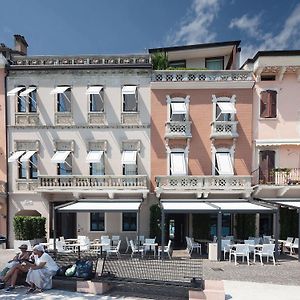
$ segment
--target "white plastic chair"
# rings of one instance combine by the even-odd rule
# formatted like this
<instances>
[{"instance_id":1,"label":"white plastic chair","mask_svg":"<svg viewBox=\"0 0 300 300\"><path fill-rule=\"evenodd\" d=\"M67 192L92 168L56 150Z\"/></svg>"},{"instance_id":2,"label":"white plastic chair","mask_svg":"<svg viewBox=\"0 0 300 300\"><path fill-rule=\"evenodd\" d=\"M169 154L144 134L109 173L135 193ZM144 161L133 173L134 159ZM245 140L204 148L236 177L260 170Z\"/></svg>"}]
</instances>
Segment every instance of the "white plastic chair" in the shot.
<instances>
[{"instance_id":1,"label":"white plastic chair","mask_svg":"<svg viewBox=\"0 0 300 300\"><path fill-rule=\"evenodd\" d=\"M235 236L229 235L225 237L224 240L228 240L233 241L234 237Z\"/></svg>"},{"instance_id":2,"label":"white plastic chair","mask_svg":"<svg viewBox=\"0 0 300 300\"><path fill-rule=\"evenodd\" d=\"M106 252L106 257L109 257L110 254L113 254L117 255L118 258L120 258L120 252L119 252L120 250L121 240L119 240L117 246L113 246L109 249Z\"/></svg>"},{"instance_id":3,"label":"white plastic chair","mask_svg":"<svg viewBox=\"0 0 300 300\"><path fill-rule=\"evenodd\" d=\"M131 246L130 247L130 243L128 238L126 235L126 241L127 247L125 253L127 253Z\"/></svg>"},{"instance_id":4,"label":"white plastic chair","mask_svg":"<svg viewBox=\"0 0 300 300\"><path fill-rule=\"evenodd\" d=\"M101 241L102 244L102 240L105 239L105 240L109 239L109 236L107 235L103 235L103 237L102 235L100 239Z\"/></svg>"},{"instance_id":5,"label":"white plastic chair","mask_svg":"<svg viewBox=\"0 0 300 300\"><path fill-rule=\"evenodd\" d=\"M131 255L132 259L135 253L137 253L139 254L140 252L143 258L144 255L144 247L138 246L136 246L133 241L134 240L130 240L130 244L132 252Z\"/></svg>"},{"instance_id":6,"label":"white plastic chair","mask_svg":"<svg viewBox=\"0 0 300 300\"><path fill-rule=\"evenodd\" d=\"M224 254L224 259L225 261L226 253L230 253L230 249L231 241L230 239L225 239L223 240L222 238L221 243L221 251L225 252L224 253L223 256Z\"/></svg>"},{"instance_id":7,"label":"white plastic chair","mask_svg":"<svg viewBox=\"0 0 300 300\"><path fill-rule=\"evenodd\" d=\"M102 251L106 252L110 250L111 248L111 240L108 238L101 238L101 244L105 244L102 246Z\"/></svg>"},{"instance_id":8,"label":"white plastic chair","mask_svg":"<svg viewBox=\"0 0 300 300\"><path fill-rule=\"evenodd\" d=\"M249 239L248 240L244 240L244 244L248 245L249 247L249 251L250 253L254 253L255 247L255 240Z\"/></svg>"},{"instance_id":9,"label":"white plastic chair","mask_svg":"<svg viewBox=\"0 0 300 300\"><path fill-rule=\"evenodd\" d=\"M291 255L294 251L295 254L295 249L298 249L299 252L299 238L295 238L295 239L291 246Z\"/></svg>"},{"instance_id":10,"label":"white plastic chair","mask_svg":"<svg viewBox=\"0 0 300 300\"><path fill-rule=\"evenodd\" d=\"M254 264L257 255L260 256L260 261L262 266L263 264L262 258L265 257L267 258L267 263L271 257L273 259L273 263L275 266L275 261L274 252L275 244L263 244L261 250L255 250L254 255Z\"/></svg>"},{"instance_id":11,"label":"white plastic chair","mask_svg":"<svg viewBox=\"0 0 300 300\"><path fill-rule=\"evenodd\" d=\"M271 242L271 236L263 235L263 244L270 244Z\"/></svg>"},{"instance_id":12,"label":"white plastic chair","mask_svg":"<svg viewBox=\"0 0 300 300\"><path fill-rule=\"evenodd\" d=\"M138 237L138 235L136 239L136 244L138 244L138 240L139 240L139 243L142 244L144 243L145 239L145 237L141 235L141 236Z\"/></svg>"},{"instance_id":13,"label":"white plastic chair","mask_svg":"<svg viewBox=\"0 0 300 300\"><path fill-rule=\"evenodd\" d=\"M171 255L171 239L170 241L169 239L168 244L167 246L164 246L164 253L168 253L167 254L170 260L171 258L172 260ZM162 252L162 248L161 245L158 249L158 257L159 259Z\"/></svg>"},{"instance_id":14,"label":"white plastic chair","mask_svg":"<svg viewBox=\"0 0 300 300\"><path fill-rule=\"evenodd\" d=\"M292 253L292 247L291 249L294 239L293 237L287 237L287 239L284 243L284 247L288 250L289 250L290 253Z\"/></svg>"},{"instance_id":15,"label":"white plastic chair","mask_svg":"<svg viewBox=\"0 0 300 300\"><path fill-rule=\"evenodd\" d=\"M83 237L80 239L79 238L80 250L83 251L89 251L90 249L90 241L88 237L85 236Z\"/></svg>"},{"instance_id":16,"label":"white plastic chair","mask_svg":"<svg viewBox=\"0 0 300 300\"><path fill-rule=\"evenodd\" d=\"M154 251L155 254L155 248L154 246L145 246L144 249L145 253L148 251ZM152 244L156 243L155 242L155 239L145 239L145 243ZM154 247L154 249L152 248Z\"/></svg>"},{"instance_id":17,"label":"white plastic chair","mask_svg":"<svg viewBox=\"0 0 300 300\"><path fill-rule=\"evenodd\" d=\"M191 256L194 249L196 249L196 250L201 256L201 244L193 241L193 239L189 237L186 237L187 247L188 254Z\"/></svg>"},{"instance_id":18,"label":"white plastic chair","mask_svg":"<svg viewBox=\"0 0 300 300\"><path fill-rule=\"evenodd\" d=\"M120 239L120 236L114 235L112 235L112 246L117 246Z\"/></svg>"},{"instance_id":19,"label":"white plastic chair","mask_svg":"<svg viewBox=\"0 0 300 300\"><path fill-rule=\"evenodd\" d=\"M71 253L74 251L70 250L66 250L63 243L60 241L56 241L56 246L57 252L62 253Z\"/></svg>"},{"instance_id":20,"label":"white plastic chair","mask_svg":"<svg viewBox=\"0 0 300 300\"><path fill-rule=\"evenodd\" d=\"M229 261L231 261L231 257L233 254L235 261L235 265L237 265L237 257L242 257L242 262L244 262L244 258L246 257L248 265L249 265L249 246L245 244L236 244L235 247L235 249L231 249L230 252L229 257Z\"/></svg>"}]
</instances>

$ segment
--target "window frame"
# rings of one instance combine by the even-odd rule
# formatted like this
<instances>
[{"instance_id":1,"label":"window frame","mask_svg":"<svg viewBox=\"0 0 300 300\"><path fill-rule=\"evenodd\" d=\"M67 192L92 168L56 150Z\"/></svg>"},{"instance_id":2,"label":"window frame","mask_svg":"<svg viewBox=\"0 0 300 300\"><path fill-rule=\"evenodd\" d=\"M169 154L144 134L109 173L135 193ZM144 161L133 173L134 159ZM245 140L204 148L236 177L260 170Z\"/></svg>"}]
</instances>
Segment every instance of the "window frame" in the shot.
<instances>
[{"instance_id":1,"label":"window frame","mask_svg":"<svg viewBox=\"0 0 300 300\"><path fill-rule=\"evenodd\" d=\"M105 175L105 159L104 157L105 153L104 151L101 157L101 162L95 163L89 163L89 174L92 176L101 176ZM102 170L103 170L102 174L93 174L93 169L94 165L96 168L98 164L99 165L99 169Z\"/></svg>"},{"instance_id":2,"label":"window frame","mask_svg":"<svg viewBox=\"0 0 300 300\"><path fill-rule=\"evenodd\" d=\"M122 218L121 224L121 228L122 232L137 232L138 228L138 212L122 212L121 215L121 220ZM131 215L135 214L135 230L125 230L124 227L124 214L131 214ZM129 228L131 227L130 225Z\"/></svg>"},{"instance_id":3,"label":"window frame","mask_svg":"<svg viewBox=\"0 0 300 300\"><path fill-rule=\"evenodd\" d=\"M29 162L29 179L38 179L38 161L37 152L35 153L30 157ZM33 157L36 157L36 164L34 164L33 159ZM34 172L36 173L36 176L33 176Z\"/></svg>"},{"instance_id":4,"label":"window frame","mask_svg":"<svg viewBox=\"0 0 300 300\"><path fill-rule=\"evenodd\" d=\"M231 161L233 169L233 173L235 174L235 163L234 165L235 159L235 155L234 157L235 152L234 145L233 145L229 148L221 147L217 148L213 146L212 151L212 161L211 159L212 165L212 175L215 176L228 176L228 175L219 175L217 169L216 170L217 162L216 153L229 153L231 158ZM235 176L235 175L231 175L233 176Z\"/></svg>"},{"instance_id":5,"label":"window frame","mask_svg":"<svg viewBox=\"0 0 300 300\"><path fill-rule=\"evenodd\" d=\"M208 70L217 70L215 69L208 69L207 64L207 62L215 60L222 60L222 69L216 69L219 70L224 70L224 65L225 61L224 56L218 56L216 57L209 57L205 58L205 68Z\"/></svg>"},{"instance_id":6,"label":"window frame","mask_svg":"<svg viewBox=\"0 0 300 300\"><path fill-rule=\"evenodd\" d=\"M73 165L72 150L71 152L66 159L64 163L57 163L57 175L60 176L69 176L73 174ZM66 174L61 174L61 169L62 171L64 166L66 166L70 168L70 170L69 171L66 167L64 170L69 172L66 172ZM68 158L70 161L69 167L68 164Z\"/></svg>"},{"instance_id":7,"label":"window frame","mask_svg":"<svg viewBox=\"0 0 300 300\"><path fill-rule=\"evenodd\" d=\"M89 215L89 232L106 232L106 213L104 212L90 212ZM103 214L103 230L93 230L92 227L92 214Z\"/></svg>"},{"instance_id":8,"label":"window frame","mask_svg":"<svg viewBox=\"0 0 300 300\"><path fill-rule=\"evenodd\" d=\"M68 114L72 113L72 90L70 86L69 88L62 93L57 93L56 96L56 112L60 114ZM61 107L60 102L61 101L60 97L63 97L66 102L64 103L69 103L69 106L70 110L61 111L60 108ZM69 93L69 97L68 95Z\"/></svg>"},{"instance_id":9,"label":"window frame","mask_svg":"<svg viewBox=\"0 0 300 300\"><path fill-rule=\"evenodd\" d=\"M259 119L264 120L276 120L278 117L278 89L272 88L268 88L260 90L259 97L258 96L259 102L259 108L258 112L259 116ZM263 105L262 97L262 93L267 92L271 91L269 92L275 92L276 94L276 98L274 104L275 102L275 112L276 116L272 116L272 103L267 105L271 105L271 108L269 108L269 115L267 116L262 116L262 103Z\"/></svg>"},{"instance_id":10,"label":"window frame","mask_svg":"<svg viewBox=\"0 0 300 300\"><path fill-rule=\"evenodd\" d=\"M24 88L16 94L16 113L25 114L29 113L30 114L35 114L38 112L37 99L37 87L33 85L27 87L30 88L34 88L36 89L29 93L25 96L20 96L20 93L24 92L27 88L25 86L21 86ZM23 111L19 109L20 107L20 102L23 98L24 104L24 109ZM36 108L34 109L36 110L32 110L32 107Z\"/></svg>"},{"instance_id":11,"label":"window frame","mask_svg":"<svg viewBox=\"0 0 300 300\"><path fill-rule=\"evenodd\" d=\"M138 97L138 86L134 85L131 86L137 86L136 87L136 89L135 94L127 94L122 92L122 90L121 89L122 101L122 113L137 113L139 112ZM125 105L126 107L125 102L126 96L131 96L133 95L135 96L135 100L136 108L133 112L133 110L125 110ZM129 86L131 85L123 85L123 87L125 86Z\"/></svg>"},{"instance_id":12,"label":"window frame","mask_svg":"<svg viewBox=\"0 0 300 300\"><path fill-rule=\"evenodd\" d=\"M105 113L104 100L104 94L103 89L102 89L99 94L88 94L89 98L89 113ZM93 101L96 101L93 99L95 96L99 96L100 103L101 101L102 103L102 110L94 110L92 109L93 105Z\"/></svg>"}]
</instances>

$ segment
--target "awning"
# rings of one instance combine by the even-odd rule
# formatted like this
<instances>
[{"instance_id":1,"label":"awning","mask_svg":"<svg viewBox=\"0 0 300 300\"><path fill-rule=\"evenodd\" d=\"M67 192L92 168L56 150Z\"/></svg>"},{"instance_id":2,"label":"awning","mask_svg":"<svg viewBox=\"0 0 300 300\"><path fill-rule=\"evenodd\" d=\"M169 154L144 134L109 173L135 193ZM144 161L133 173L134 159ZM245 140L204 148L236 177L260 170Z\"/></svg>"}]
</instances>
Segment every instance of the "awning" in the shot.
<instances>
[{"instance_id":1,"label":"awning","mask_svg":"<svg viewBox=\"0 0 300 300\"><path fill-rule=\"evenodd\" d=\"M187 108L185 103L183 102L172 102L171 104L172 114L186 114L187 112Z\"/></svg>"},{"instance_id":2,"label":"awning","mask_svg":"<svg viewBox=\"0 0 300 300\"><path fill-rule=\"evenodd\" d=\"M183 153L172 153L170 154L171 160L171 175L186 175L187 173L186 165L185 154Z\"/></svg>"},{"instance_id":3,"label":"awning","mask_svg":"<svg viewBox=\"0 0 300 300\"><path fill-rule=\"evenodd\" d=\"M102 154L103 156L103 151L90 151L87 156L86 158L86 162L89 163L97 163L101 162Z\"/></svg>"},{"instance_id":4,"label":"awning","mask_svg":"<svg viewBox=\"0 0 300 300\"><path fill-rule=\"evenodd\" d=\"M67 205L58 209L58 211L63 212L125 212L136 212L138 211L141 204L142 200L136 199L138 200L112 200L114 201L109 200L97 201L93 200L89 201L89 200L80 201L73 203Z\"/></svg>"},{"instance_id":5,"label":"awning","mask_svg":"<svg viewBox=\"0 0 300 300\"><path fill-rule=\"evenodd\" d=\"M137 151L123 151L122 154L122 159L121 157L122 164L129 164L129 165L133 164L135 165L136 163Z\"/></svg>"},{"instance_id":6,"label":"awning","mask_svg":"<svg viewBox=\"0 0 300 300\"><path fill-rule=\"evenodd\" d=\"M14 96L20 91L26 88L23 86L21 87L17 87L11 90L6 94L9 96Z\"/></svg>"},{"instance_id":7,"label":"awning","mask_svg":"<svg viewBox=\"0 0 300 300\"><path fill-rule=\"evenodd\" d=\"M30 160L30 158L38 151L27 151L26 154L25 154L21 157L20 162L26 162Z\"/></svg>"},{"instance_id":8,"label":"awning","mask_svg":"<svg viewBox=\"0 0 300 300\"><path fill-rule=\"evenodd\" d=\"M28 88L24 91L20 93L20 96L26 96L30 93L36 90L36 87L30 87Z\"/></svg>"},{"instance_id":9,"label":"awning","mask_svg":"<svg viewBox=\"0 0 300 300\"><path fill-rule=\"evenodd\" d=\"M103 88L103 86L91 86L87 89L86 94L100 94L100 93Z\"/></svg>"},{"instance_id":10,"label":"awning","mask_svg":"<svg viewBox=\"0 0 300 300\"><path fill-rule=\"evenodd\" d=\"M59 86L57 87L52 90L51 90L50 94L59 94L63 93L71 87L69 86Z\"/></svg>"},{"instance_id":11,"label":"awning","mask_svg":"<svg viewBox=\"0 0 300 300\"><path fill-rule=\"evenodd\" d=\"M171 200L165 201L161 201L162 206L164 211L167 212L205 212L207 213L212 212L216 212L217 208L213 207L210 205L202 201L190 201L187 199L182 199L184 200L169 201Z\"/></svg>"},{"instance_id":12,"label":"awning","mask_svg":"<svg viewBox=\"0 0 300 300\"><path fill-rule=\"evenodd\" d=\"M209 203L217 207L223 212L250 212L248 213L254 212L252 213L259 212L269 212L273 210L273 209L256 203L252 203L246 200L242 201L235 200L227 201L225 200L217 202L211 201Z\"/></svg>"},{"instance_id":13,"label":"awning","mask_svg":"<svg viewBox=\"0 0 300 300\"><path fill-rule=\"evenodd\" d=\"M135 94L136 92L137 86L123 86L122 90L122 94Z\"/></svg>"},{"instance_id":14,"label":"awning","mask_svg":"<svg viewBox=\"0 0 300 300\"><path fill-rule=\"evenodd\" d=\"M51 162L54 163L64 163L71 152L72 151L57 151L53 156L51 159Z\"/></svg>"},{"instance_id":15,"label":"awning","mask_svg":"<svg viewBox=\"0 0 300 300\"><path fill-rule=\"evenodd\" d=\"M300 139L268 139L264 140L255 140L255 142L256 146L260 147L267 146L275 146L288 145L292 145L299 146L300 144Z\"/></svg>"},{"instance_id":16,"label":"awning","mask_svg":"<svg viewBox=\"0 0 300 300\"><path fill-rule=\"evenodd\" d=\"M229 102L217 102L217 104L221 110L221 113L228 113L233 114L231 113L236 113L236 109L233 103Z\"/></svg>"},{"instance_id":17,"label":"awning","mask_svg":"<svg viewBox=\"0 0 300 300\"><path fill-rule=\"evenodd\" d=\"M274 204L288 207L295 208L300 208L300 196L299 199L295 198L261 198L261 200L266 202L270 204Z\"/></svg>"},{"instance_id":18,"label":"awning","mask_svg":"<svg viewBox=\"0 0 300 300\"><path fill-rule=\"evenodd\" d=\"M218 167L218 171L219 175L234 175L233 167L230 153L224 152L217 152L216 154L216 158Z\"/></svg>"},{"instance_id":19,"label":"awning","mask_svg":"<svg viewBox=\"0 0 300 300\"><path fill-rule=\"evenodd\" d=\"M22 150L23 151L17 151L12 154L8 159L8 161L9 163L14 162L15 162L26 152Z\"/></svg>"}]
</instances>

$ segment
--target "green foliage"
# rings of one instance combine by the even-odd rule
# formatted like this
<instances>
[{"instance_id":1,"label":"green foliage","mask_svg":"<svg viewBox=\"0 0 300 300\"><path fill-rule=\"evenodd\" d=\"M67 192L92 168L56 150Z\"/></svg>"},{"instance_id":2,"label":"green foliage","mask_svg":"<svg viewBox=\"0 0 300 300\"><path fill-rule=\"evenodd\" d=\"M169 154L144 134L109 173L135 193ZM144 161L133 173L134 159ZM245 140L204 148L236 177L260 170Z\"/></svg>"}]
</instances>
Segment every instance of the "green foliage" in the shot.
<instances>
[{"instance_id":1,"label":"green foliage","mask_svg":"<svg viewBox=\"0 0 300 300\"><path fill-rule=\"evenodd\" d=\"M31 216L15 216L13 222L15 237L18 240L30 240L44 238L46 235L45 227L46 219L45 217Z\"/></svg>"},{"instance_id":2,"label":"green foliage","mask_svg":"<svg viewBox=\"0 0 300 300\"><path fill-rule=\"evenodd\" d=\"M164 52L156 52L152 54L152 61L153 69L156 70L166 70L168 67L168 61L167 54Z\"/></svg>"},{"instance_id":3,"label":"green foliage","mask_svg":"<svg viewBox=\"0 0 300 300\"><path fill-rule=\"evenodd\" d=\"M255 214L237 214L236 217L236 227L235 227L238 239L248 239L249 236L254 236L255 234L255 218L256 218Z\"/></svg>"},{"instance_id":4,"label":"green foliage","mask_svg":"<svg viewBox=\"0 0 300 300\"><path fill-rule=\"evenodd\" d=\"M152 238L156 237L157 240L160 241L161 235L161 229L160 225L161 219L161 210L158 204L157 204L150 206L150 237Z\"/></svg>"},{"instance_id":5,"label":"green foliage","mask_svg":"<svg viewBox=\"0 0 300 300\"><path fill-rule=\"evenodd\" d=\"M211 216L208 214L193 214L192 222L193 230L193 237L196 239L210 239L210 234L211 220Z\"/></svg>"}]
</instances>

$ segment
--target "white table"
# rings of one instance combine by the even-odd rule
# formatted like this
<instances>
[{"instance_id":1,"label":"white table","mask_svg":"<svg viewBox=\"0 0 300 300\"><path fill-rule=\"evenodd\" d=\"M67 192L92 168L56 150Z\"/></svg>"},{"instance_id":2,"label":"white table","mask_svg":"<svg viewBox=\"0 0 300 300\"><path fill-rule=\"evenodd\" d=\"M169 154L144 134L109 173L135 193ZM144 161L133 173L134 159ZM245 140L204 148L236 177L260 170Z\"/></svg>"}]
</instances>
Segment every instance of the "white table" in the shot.
<instances>
[{"instance_id":1,"label":"white table","mask_svg":"<svg viewBox=\"0 0 300 300\"><path fill-rule=\"evenodd\" d=\"M156 257L156 248L158 247L158 243L143 243L144 249L146 247L150 247L150 251L153 247L154 251L154 257Z\"/></svg>"}]
</instances>

